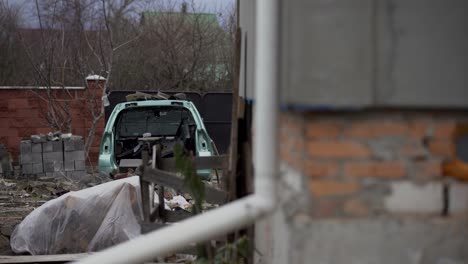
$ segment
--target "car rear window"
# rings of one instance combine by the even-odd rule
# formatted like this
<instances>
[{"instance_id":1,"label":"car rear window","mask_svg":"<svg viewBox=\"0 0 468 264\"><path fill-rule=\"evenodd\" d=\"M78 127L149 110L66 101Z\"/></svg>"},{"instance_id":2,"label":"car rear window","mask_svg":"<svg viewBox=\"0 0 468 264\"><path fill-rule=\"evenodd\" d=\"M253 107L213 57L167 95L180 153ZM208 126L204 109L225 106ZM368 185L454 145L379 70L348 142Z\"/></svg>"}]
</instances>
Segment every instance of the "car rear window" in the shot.
<instances>
[{"instance_id":1,"label":"car rear window","mask_svg":"<svg viewBox=\"0 0 468 264\"><path fill-rule=\"evenodd\" d=\"M141 136L145 133L151 133L152 136L174 136L183 118L187 119L189 124L194 124L194 120L190 111L183 107L167 106L163 107L139 107L126 109L120 113L116 126L117 137L137 137Z\"/></svg>"}]
</instances>

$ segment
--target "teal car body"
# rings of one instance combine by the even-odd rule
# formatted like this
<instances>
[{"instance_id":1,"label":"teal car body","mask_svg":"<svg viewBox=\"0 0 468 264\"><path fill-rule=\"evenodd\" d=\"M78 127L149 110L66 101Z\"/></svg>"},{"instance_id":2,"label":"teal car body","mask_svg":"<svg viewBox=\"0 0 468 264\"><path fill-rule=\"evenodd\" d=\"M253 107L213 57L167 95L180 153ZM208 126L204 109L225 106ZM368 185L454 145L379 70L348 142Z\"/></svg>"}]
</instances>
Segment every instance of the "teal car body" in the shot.
<instances>
[{"instance_id":1,"label":"teal car body","mask_svg":"<svg viewBox=\"0 0 468 264\"><path fill-rule=\"evenodd\" d=\"M207 132L202 119L196 107L192 102L183 100L148 100L146 101L134 101L117 104L108 119L101 141L99 157L99 169L100 173L108 175L113 172L118 171L119 165L119 161L126 155L132 158L141 158L141 154L137 153L139 138L149 135L162 138L168 145L167 150L170 156L170 146L173 146L183 121L188 123L187 127L190 127L191 141L191 150L197 156L210 156L214 155L213 143ZM198 170L197 173L201 178L206 180L210 178L212 170Z\"/></svg>"}]
</instances>

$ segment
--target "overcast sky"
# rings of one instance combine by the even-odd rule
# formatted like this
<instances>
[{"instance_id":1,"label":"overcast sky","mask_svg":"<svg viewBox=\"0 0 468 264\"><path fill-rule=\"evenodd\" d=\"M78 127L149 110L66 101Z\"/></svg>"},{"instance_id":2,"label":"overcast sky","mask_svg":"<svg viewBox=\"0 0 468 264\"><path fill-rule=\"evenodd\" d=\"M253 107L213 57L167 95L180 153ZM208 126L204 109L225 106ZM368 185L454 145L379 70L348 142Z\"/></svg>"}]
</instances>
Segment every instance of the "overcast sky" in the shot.
<instances>
[{"instance_id":1,"label":"overcast sky","mask_svg":"<svg viewBox=\"0 0 468 264\"><path fill-rule=\"evenodd\" d=\"M209 13L226 13L229 9L233 8L235 4L235 0L136 0L135 9L137 14L147 10L155 10L158 3L162 2L166 3L169 2L173 5L177 6L181 6L184 1L190 4L193 1L198 12ZM23 17L25 21L23 26L28 27L35 27L37 23L37 15L35 11L35 0L0 0L1 1L5 1L12 5L16 5L21 7Z\"/></svg>"}]
</instances>

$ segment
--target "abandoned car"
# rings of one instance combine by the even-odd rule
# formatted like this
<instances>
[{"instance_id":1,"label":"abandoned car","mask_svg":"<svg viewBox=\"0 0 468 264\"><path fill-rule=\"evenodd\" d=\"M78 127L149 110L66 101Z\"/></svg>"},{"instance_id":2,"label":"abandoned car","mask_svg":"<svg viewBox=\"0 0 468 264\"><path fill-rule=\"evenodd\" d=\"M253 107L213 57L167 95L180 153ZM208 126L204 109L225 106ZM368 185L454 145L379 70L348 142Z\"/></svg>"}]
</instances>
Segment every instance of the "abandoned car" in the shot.
<instances>
[{"instance_id":1,"label":"abandoned car","mask_svg":"<svg viewBox=\"0 0 468 264\"><path fill-rule=\"evenodd\" d=\"M174 99L174 97L156 99L153 95L141 100L141 96L131 99L127 95L127 102L116 105L107 122L102 138L99 156L99 172L113 177L117 172L124 172L128 169L136 169L141 163L143 150L147 149L151 153L154 144L160 144L162 158L169 158L174 156L174 148L177 143L196 156L214 156L214 144L209 136L198 111L194 104L187 100ZM207 180L211 177L212 170L197 170L197 174L203 179Z\"/></svg>"}]
</instances>

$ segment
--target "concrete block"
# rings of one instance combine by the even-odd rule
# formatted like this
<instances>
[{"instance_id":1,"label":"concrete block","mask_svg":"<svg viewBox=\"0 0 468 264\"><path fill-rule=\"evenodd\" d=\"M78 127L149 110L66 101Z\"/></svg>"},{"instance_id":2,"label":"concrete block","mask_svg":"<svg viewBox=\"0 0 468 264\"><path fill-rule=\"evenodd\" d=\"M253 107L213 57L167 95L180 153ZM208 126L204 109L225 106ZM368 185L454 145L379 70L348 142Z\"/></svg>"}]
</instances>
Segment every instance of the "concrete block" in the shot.
<instances>
[{"instance_id":1,"label":"concrete block","mask_svg":"<svg viewBox=\"0 0 468 264\"><path fill-rule=\"evenodd\" d=\"M47 142L43 143L43 152L52 152L53 150L52 142Z\"/></svg>"},{"instance_id":2,"label":"concrete block","mask_svg":"<svg viewBox=\"0 0 468 264\"><path fill-rule=\"evenodd\" d=\"M65 161L64 163L64 167L65 171L69 172L70 171L74 171L75 169L75 163L72 159L72 161Z\"/></svg>"},{"instance_id":3,"label":"concrete block","mask_svg":"<svg viewBox=\"0 0 468 264\"><path fill-rule=\"evenodd\" d=\"M20 146L20 150L21 154L26 153L30 153L31 151L31 141L27 140L23 141L21 141Z\"/></svg>"},{"instance_id":4,"label":"concrete block","mask_svg":"<svg viewBox=\"0 0 468 264\"><path fill-rule=\"evenodd\" d=\"M64 141L64 151L75 151L84 150L84 141L81 139L70 139Z\"/></svg>"},{"instance_id":5,"label":"concrete block","mask_svg":"<svg viewBox=\"0 0 468 264\"><path fill-rule=\"evenodd\" d=\"M53 173L55 171L54 168L54 162L52 161L44 161L43 166L44 164L44 171L47 173Z\"/></svg>"},{"instance_id":6,"label":"concrete block","mask_svg":"<svg viewBox=\"0 0 468 264\"><path fill-rule=\"evenodd\" d=\"M54 171L56 172L63 171L64 169L64 162L60 162L62 161L58 162L54 162Z\"/></svg>"},{"instance_id":7,"label":"concrete block","mask_svg":"<svg viewBox=\"0 0 468 264\"><path fill-rule=\"evenodd\" d=\"M467 212L468 210L468 184L464 184L456 182L452 183L450 183L449 194L449 214Z\"/></svg>"},{"instance_id":8,"label":"concrete block","mask_svg":"<svg viewBox=\"0 0 468 264\"><path fill-rule=\"evenodd\" d=\"M75 141L73 140L65 140L64 142L63 140L64 150L65 151L75 151Z\"/></svg>"},{"instance_id":9,"label":"concrete block","mask_svg":"<svg viewBox=\"0 0 468 264\"><path fill-rule=\"evenodd\" d=\"M74 140L75 144L74 145L75 150L78 151L84 151L84 140L80 139L81 140Z\"/></svg>"},{"instance_id":10,"label":"concrete block","mask_svg":"<svg viewBox=\"0 0 468 264\"><path fill-rule=\"evenodd\" d=\"M34 163L33 166L33 174L43 173L44 172L43 168L43 164L41 163Z\"/></svg>"},{"instance_id":11,"label":"concrete block","mask_svg":"<svg viewBox=\"0 0 468 264\"><path fill-rule=\"evenodd\" d=\"M33 170L33 165L31 164L22 164L22 174L32 174Z\"/></svg>"},{"instance_id":12,"label":"concrete block","mask_svg":"<svg viewBox=\"0 0 468 264\"><path fill-rule=\"evenodd\" d=\"M69 152L64 152L64 160L67 161L85 160L85 155L84 151L71 151Z\"/></svg>"},{"instance_id":13,"label":"concrete block","mask_svg":"<svg viewBox=\"0 0 468 264\"><path fill-rule=\"evenodd\" d=\"M44 143L33 143L31 147L31 151L34 153L42 153L42 144Z\"/></svg>"},{"instance_id":14,"label":"concrete block","mask_svg":"<svg viewBox=\"0 0 468 264\"><path fill-rule=\"evenodd\" d=\"M41 165L43 161L42 157L42 153L31 153L32 159L32 163L41 163Z\"/></svg>"},{"instance_id":15,"label":"concrete block","mask_svg":"<svg viewBox=\"0 0 468 264\"><path fill-rule=\"evenodd\" d=\"M60 141L48 141L50 142L43 143L43 152L63 152L62 142Z\"/></svg>"},{"instance_id":16,"label":"concrete block","mask_svg":"<svg viewBox=\"0 0 468 264\"><path fill-rule=\"evenodd\" d=\"M413 183L408 181L402 182L391 182L391 194L385 198L384 203L387 210L394 213L441 213L443 209L443 188L441 183L437 182L428 183L423 185Z\"/></svg>"},{"instance_id":17,"label":"concrete block","mask_svg":"<svg viewBox=\"0 0 468 264\"><path fill-rule=\"evenodd\" d=\"M46 152L42 154L44 155L43 156L44 160L49 161L62 162L63 160L63 153L61 152Z\"/></svg>"},{"instance_id":18,"label":"concrete block","mask_svg":"<svg viewBox=\"0 0 468 264\"><path fill-rule=\"evenodd\" d=\"M45 161L44 164L44 171L47 172L51 173L59 171L63 171L63 162L51 161Z\"/></svg>"},{"instance_id":19,"label":"concrete block","mask_svg":"<svg viewBox=\"0 0 468 264\"><path fill-rule=\"evenodd\" d=\"M26 152L28 153L21 153L20 159L21 163L21 164L25 164L32 163L32 153L30 152Z\"/></svg>"},{"instance_id":20,"label":"concrete block","mask_svg":"<svg viewBox=\"0 0 468 264\"><path fill-rule=\"evenodd\" d=\"M75 170L80 171L84 171L86 170L86 166L85 161L76 160L75 162L74 160L75 166Z\"/></svg>"},{"instance_id":21,"label":"concrete block","mask_svg":"<svg viewBox=\"0 0 468 264\"><path fill-rule=\"evenodd\" d=\"M63 152L63 142L61 141L54 141L53 143L52 141L53 151L54 152Z\"/></svg>"}]
</instances>

